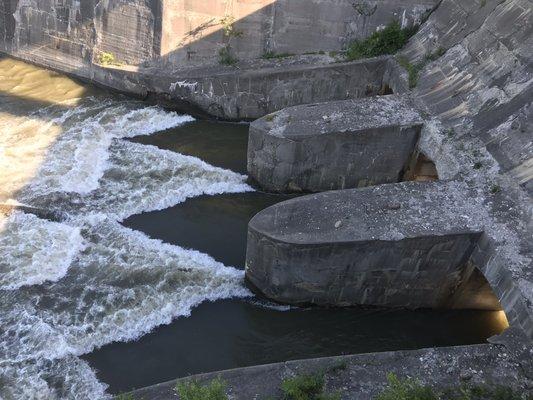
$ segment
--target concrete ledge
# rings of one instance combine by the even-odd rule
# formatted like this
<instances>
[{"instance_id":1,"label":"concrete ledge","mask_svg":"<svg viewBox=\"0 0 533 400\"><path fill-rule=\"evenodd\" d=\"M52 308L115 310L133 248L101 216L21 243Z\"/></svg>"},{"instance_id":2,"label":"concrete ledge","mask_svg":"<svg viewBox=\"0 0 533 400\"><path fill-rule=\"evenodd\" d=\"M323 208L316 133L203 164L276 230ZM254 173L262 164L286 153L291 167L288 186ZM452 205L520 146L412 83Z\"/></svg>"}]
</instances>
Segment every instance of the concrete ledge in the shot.
<instances>
[{"instance_id":1,"label":"concrete ledge","mask_svg":"<svg viewBox=\"0 0 533 400\"><path fill-rule=\"evenodd\" d=\"M248 172L262 187L270 191L281 192L320 191L360 187L400 181L415 149L423 122L421 117L410 105L407 97L394 95L305 105L288 108L255 121L250 126L248 153Z\"/></svg>"},{"instance_id":2,"label":"concrete ledge","mask_svg":"<svg viewBox=\"0 0 533 400\"><path fill-rule=\"evenodd\" d=\"M467 301L463 304L454 299L457 289L471 277L473 270L467 263L483 231L466 216L450 205L460 201L453 192L447 193L446 184L403 183L363 189L337 191L305 196L280 203L258 213L249 223L246 269L246 279L256 291L273 300L284 303L344 306L355 305L395 306L414 308L424 307L483 308L494 309L494 301Z\"/></svg>"},{"instance_id":3,"label":"concrete ledge","mask_svg":"<svg viewBox=\"0 0 533 400\"><path fill-rule=\"evenodd\" d=\"M294 361L222 371L183 378L133 391L134 399L168 400L179 398L174 390L176 383L191 380L206 382L219 377L228 383L228 392L233 400L241 400L281 398L282 394L280 388L282 380L301 374L318 373L325 373L326 389L330 392L340 392L342 400L372 400L385 386L387 373L392 372L403 378L407 376L413 377L435 388L458 387L466 382L473 385L483 384L508 386L531 394L531 383L523 367L527 365L528 355L526 347L522 345L517 349L512 350L501 345L477 345L455 347L363 354Z\"/></svg>"}]
</instances>

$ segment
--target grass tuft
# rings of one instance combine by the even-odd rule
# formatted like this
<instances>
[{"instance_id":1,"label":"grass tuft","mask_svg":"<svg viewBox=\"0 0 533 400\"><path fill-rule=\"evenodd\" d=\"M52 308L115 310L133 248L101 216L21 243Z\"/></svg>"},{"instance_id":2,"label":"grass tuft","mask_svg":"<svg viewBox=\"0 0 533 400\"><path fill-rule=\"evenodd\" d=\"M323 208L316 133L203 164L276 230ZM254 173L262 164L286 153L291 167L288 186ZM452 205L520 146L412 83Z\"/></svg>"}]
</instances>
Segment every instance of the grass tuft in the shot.
<instances>
[{"instance_id":1,"label":"grass tuft","mask_svg":"<svg viewBox=\"0 0 533 400\"><path fill-rule=\"evenodd\" d=\"M180 400L228 400L228 397L225 392L226 388L226 382L219 378L217 378L203 385L196 381L190 381L183 383L177 383L176 390L179 396Z\"/></svg>"},{"instance_id":2,"label":"grass tuft","mask_svg":"<svg viewBox=\"0 0 533 400\"><path fill-rule=\"evenodd\" d=\"M394 373L389 373L387 377L388 381L388 385L383 392L376 397L376 400L438 400L438 398L431 388L422 385L415 380L410 379L400 380Z\"/></svg>"}]
</instances>

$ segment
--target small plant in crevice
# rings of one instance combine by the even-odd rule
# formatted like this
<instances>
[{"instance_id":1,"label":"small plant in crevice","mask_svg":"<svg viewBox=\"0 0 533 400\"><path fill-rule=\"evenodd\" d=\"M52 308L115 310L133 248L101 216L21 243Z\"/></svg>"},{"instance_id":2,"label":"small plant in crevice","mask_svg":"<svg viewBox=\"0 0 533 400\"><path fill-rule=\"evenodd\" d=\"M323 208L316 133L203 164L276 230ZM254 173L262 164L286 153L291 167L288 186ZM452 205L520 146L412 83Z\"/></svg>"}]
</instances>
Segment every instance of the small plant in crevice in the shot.
<instances>
[{"instance_id":1,"label":"small plant in crevice","mask_svg":"<svg viewBox=\"0 0 533 400\"><path fill-rule=\"evenodd\" d=\"M440 47L434 52L425 55L423 59L419 63L413 64L405 57L401 56L397 57L397 62L407 71L408 75L408 79L409 87L413 88L417 86L420 72L427 64L440 58L446 51L446 50Z\"/></svg>"},{"instance_id":2,"label":"small plant in crevice","mask_svg":"<svg viewBox=\"0 0 533 400\"><path fill-rule=\"evenodd\" d=\"M473 164L473 168L477 170L481 169L483 164L479 161L478 161Z\"/></svg>"},{"instance_id":3,"label":"small plant in crevice","mask_svg":"<svg viewBox=\"0 0 533 400\"><path fill-rule=\"evenodd\" d=\"M202 384L193 380L177 384L175 389L179 396L180 400L228 400L227 394L225 393L227 385L221 378L217 378L205 384Z\"/></svg>"},{"instance_id":4,"label":"small plant in crevice","mask_svg":"<svg viewBox=\"0 0 533 400\"><path fill-rule=\"evenodd\" d=\"M238 61L238 59L232 55L232 51L230 46L228 45L225 46L219 50L219 60L220 64L225 65L231 66L235 65Z\"/></svg>"},{"instance_id":5,"label":"small plant in crevice","mask_svg":"<svg viewBox=\"0 0 533 400\"><path fill-rule=\"evenodd\" d=\"M496 194L500 192L501 192L501 187L498 185L495 184L491 186L490 190L492 194Z\"/></svg>"},{"instance_id":6,"label":"small plant in crevice","mask_svg":"<svg viewBox=\"0 0 533 400\"><path fill-rule=\"evenodd\" d=\"M235 24L235 17L227 15L220 19L220 22L223 28L222 28L225 45L219 51L220 63L224 65L234 65L239 61L233 54L233 50L231 44L233 39L243 36L243 32L236 29Z\"/></svg>"},{"instance_id":7,"label":"small plant in crevice","mask_svg":"<svg viewBox=\"0 0 533 400\"><path fill-rule=\"evenodd\" d=\"M264 59L279 59L293 56L295 54L287 53L282 53L278 54L274 52L270 51L265 53L264 53L262 57Z\"/></svg>"},{"instance_id":8,"label":"small plant in crevice","mask_svg":"<svg viewBox=\"0 0 533 400\"><path fill-rule=\"evenodd\" d=\"M105 66L110 65L119 65L114 54L110 52L99 52L97 56L97 62L100 64Z\"/></svg>"},{"instance_id":9,"label":"small plant in crevice","mask_svg":"<svg viewBox=\"0 0 533 400\"><path fill-rule=\"evenodd\" d=\"M395 53L405 46L410 37L416 33L418 26L406 28L402 28L398 21L393 21L383 29L375 32L367 38L363 40L355 40L349 45L346 51L346 57L349 61Z\"/></svg>"}]
</instances>

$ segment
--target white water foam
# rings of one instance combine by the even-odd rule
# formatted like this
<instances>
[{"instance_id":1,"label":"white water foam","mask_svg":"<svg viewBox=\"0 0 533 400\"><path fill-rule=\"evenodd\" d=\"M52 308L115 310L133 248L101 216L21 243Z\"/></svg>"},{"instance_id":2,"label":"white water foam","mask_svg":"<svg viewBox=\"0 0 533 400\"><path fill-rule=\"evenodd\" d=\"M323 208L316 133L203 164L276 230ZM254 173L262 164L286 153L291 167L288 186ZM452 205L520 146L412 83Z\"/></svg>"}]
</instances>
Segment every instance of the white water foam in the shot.
<instances>
[{"instance_id":1,"label":"white water foam","mask_svg":"<svg viewBox=\"0 0 533 400\"><path fill-rule=\"evenodd\" d=\"M83 247L80 229L61 224L40 219L33 215L16 211L5 217L0 216L2 220L3 231L0 235L0 289L14 290L27 285L41 284L46 281L56 281L63 277L72 261L77 254Z\"/></svg>"},{"instance_id":2,"label":"white water foam","mask_svg":"<svg viewBox=\"0 0 533 400\"><path fill-rule=\"evenodd\" d=\"M176 317L189 315L192 309L201 302L233 297L246 297L251 295L243 284L243 272L220 264L205 254L166 244L124 227L117 222L132 214L169 207L197 195L249 191L245 176L210 165L196 158L126 141L121 138L157 132L192 120L192 118L134 102L86 98L76 102L76 107L64 104L43 108L24 118L6 119L0 137L1 161L9 173L0 177L0 183L5 189L4 197L66 216L65 223L47 221L20 211L13 212L0 223L0 325L3 331L0 337L0 399L99 399L109 397L91 369L79 356L111 342L133 340Z\"/></svg>"},{"instance_id":3,"label":"white water foam","mask_svg":"<svg viewBox=\"0 0 533 400\"><path fill-rule=\"evenodd\" d=\"M104 216L95 217L81 231L88 245L73 262L66 275L60 281L35 287L22 287L12 292L10 308L4 309L0 317L0 325L8 328L4 339L0 344L0 367L12 366L33 371L32 366L46 360L58 360L75 355L81 355L110 342L134 340L157 326L170 323L176 317L189 315L192 309L202 302L232 297L247 297L252 295L242 284L243 272L223 265L206 255L193 250L187 250L152 239L139 232L131 230ZM11 378L8 382L8 388L18 387L20 382ZM28 379L24 374L19 379ZM26 229L33 229L30 224Z\"/></svg>"}]
</instances>

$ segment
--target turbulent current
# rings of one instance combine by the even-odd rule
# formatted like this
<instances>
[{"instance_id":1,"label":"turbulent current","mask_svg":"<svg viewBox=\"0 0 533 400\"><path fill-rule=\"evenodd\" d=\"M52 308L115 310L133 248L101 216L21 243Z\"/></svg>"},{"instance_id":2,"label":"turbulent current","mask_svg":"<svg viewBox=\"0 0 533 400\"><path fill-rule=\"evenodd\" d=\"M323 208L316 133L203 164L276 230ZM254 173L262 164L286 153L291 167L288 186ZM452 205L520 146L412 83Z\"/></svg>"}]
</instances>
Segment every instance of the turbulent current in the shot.
<instances>
[{"instance_id":1,"label":"turbulent current","mask_svg":"<svg viewBox=\"0 0 533 400\"><path fill-rule=\"evenodd\" d=\"M103 94L60 75L8 59L1 59L0 64L0 231L0 399L99 399L108 397L105 384L99 382L93 370L79 356L108 343L135 339L159 325L170 323L173 318L189 314L192 308L206 300L250 296L242 284L243 272L221 264L206 254L163 243L121 225L120 221L133 214L169 207L199 195L250 191L243 175L212 166L196 158L125 140L130 137L150 134L190 122L192 118L138 102ZM11 205L23 205L15 211Z\"/></svg>"}]
</instances>

